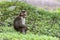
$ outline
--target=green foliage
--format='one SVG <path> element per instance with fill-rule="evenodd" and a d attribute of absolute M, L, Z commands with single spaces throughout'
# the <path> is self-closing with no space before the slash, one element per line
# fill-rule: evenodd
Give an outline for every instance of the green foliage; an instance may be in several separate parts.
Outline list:
<path fill-rule="evenodd" d="M 26 35 L 14 33 L 5 33 L 7 34 L 3 33 L 5 34 L 1 33 L 0 34 L 0 40 L 60 40 L 58 38 L 49 36 L 42 35 L 40 36 L 32 34 L 26 34 Z"/>
<path fill-rule="evenodd" d="M 9 24 L 13 25 L 13 21 L 16 16 L 22 11 L 20 10 L 26 10 L 28 14 L 26 15 L 28 15 L 26 19 L 27 21 L 26 22 L 28 23 L 26 23 L 29 29 L 29 31 L 33 32 L 31 33 L 39 34 L 52 35 L 53 36 L 60 37 L 60 12 L 56 12 L 56 11 L 51 12 L 46 10 L 34 7 L 26 3 L 22 2 L 2 2 L 4 3 L 0 3 L 0 22 L 4 22 L 5 25 L 3 26 L 8 26 Z M 3 29 L 4 29 L 4 28 L 3 27 Z M 33 28 L 33 29 L 32 30 L 32 28 Z M 6 28 L 6 30 L 7 30 L 7 29 Z M 2 30 L 1 29 L 1 31 L 2 31 Z M 43 38 L 43 40 L 44 40 L 44 39 Z"/>
<path fill-rule="evenodd" d="M 40 36 L 32 34 L 26 34 L 26 35 L 14 33 L 5 33 L 7 34 L 3 33 L 5 34 L 1 33 L 0 34 L 0 40 L 60 40 L 58 38 L 49 36 L 42 35 Z"/>
<path fill-rule="evenodd" d="M 59 40 L 59 38 L 50 36 L 42 35 L 34 34 L 28 31 L 27 32 L 25 35 L 15 31 L 14 29 L 13 31 L 13 27 L 8 28 L 10 27 L 0 27 L 0 40 Z"/>

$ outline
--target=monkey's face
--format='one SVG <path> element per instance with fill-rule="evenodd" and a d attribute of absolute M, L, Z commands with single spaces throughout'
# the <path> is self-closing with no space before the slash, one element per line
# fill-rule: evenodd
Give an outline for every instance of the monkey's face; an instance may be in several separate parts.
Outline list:
<path fill-rule="evenodd" d="M 28 13 L 25 13 L 27 12 L 23 13 L 25 15 Z"/>
<path fill-rule="evenodd" d="M 27 15 L 26 11 L 24 14 L 23 12 L 23 16 L 25 19 Z"/>
<path fill-rule="evenodd" d="M 28 14 L 25 12 L 21 12 L 20 16 L 21 15 L 22 16 L 26 16 Z"/>

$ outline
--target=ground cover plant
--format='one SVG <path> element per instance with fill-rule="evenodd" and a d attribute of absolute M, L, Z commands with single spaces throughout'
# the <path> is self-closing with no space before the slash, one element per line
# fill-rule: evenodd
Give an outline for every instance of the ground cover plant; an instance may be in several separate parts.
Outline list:
<path fill-rule="evenodd" d="M 60 36 L 60 11 L 59 13 L 60 9 L 54 10 L 56 11 L 51 11 L 45 10 L 41 8 L 37 8 L 32 6 L 32 5 L 22 2 L 0 2 L 0 36 L 1 40 L 24 40 L 22 39 L 29 40 L 59 40 Z M 26 35 L 24 35 L 20 33 L 15 31 L 13 27 L 13 22 L 14 18 L 18 15 L 21 10 L 23 10 L 23 9 L 27 11 L 28 15 L 27 13 L 26 23 L 29 29 Z M 31 34 L 30 35 L 30 33 L 31 33 Z M 35 36 L 35 34 L 36 34 L 36 35 Z M 21 38 L 21 36 L 22 36 L 22 37 Z M 28 37 L 27 38 L 27 36 L 28 36 Z M 30 37 L 31 36 L 33 37 Z M 26 37 L 26 38 L 25 39 L 25 37 Z"/>

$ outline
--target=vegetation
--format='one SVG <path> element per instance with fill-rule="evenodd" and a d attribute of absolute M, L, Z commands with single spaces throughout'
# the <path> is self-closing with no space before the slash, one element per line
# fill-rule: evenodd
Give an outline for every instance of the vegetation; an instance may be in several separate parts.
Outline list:
<path fill-rule="evenodd" d="M 15 33 L 16 34 L 12 33 L 0 33 L 0 39 L 3 40 L 60 40 L 58 38 L 50 36 L 42 35 L 40 36 L 32 34 L 28 34 L 24 35 Z M 7 36 L 6 37 L 6 35 L 7 35 Z"/>
<path fill-rule="evenodd" d="M 60 36 L 60 11 L 59 13 L 60 10 L 55 9 L 57 10 L 55 11 L 48 11 L 41 8 L 39 8 L 33 7 L 33 6 L 23 2 L 1 2 L 0 5 L 0 39 L 3 40 L 59 40 Z M 19 14 L 21 10 L 26 10 L 28 14 L 27 15 L 26 22 L 28 23 L 26 23 L 29 29 L 30 30 L 28 30 L 26 35 L 20 34 L 22 33 L 16 32 L 13 28 L 13 21 L 15 17 Z M 36 35 L 35 36 L 35 34 L 36 34 Z"/>

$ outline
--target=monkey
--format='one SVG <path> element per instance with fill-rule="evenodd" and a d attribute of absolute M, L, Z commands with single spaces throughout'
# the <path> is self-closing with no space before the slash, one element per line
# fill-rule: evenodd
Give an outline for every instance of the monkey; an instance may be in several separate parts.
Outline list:
<path fill-rule="evenodd" d="M 15 30 L 20 32 L 24 34 L 25 34 L 28 29 L 25 23 L 26 14 L 27 14 L 25 10 L 22 10 L 20 14 L 14 19 L 14 28 Z"/>

